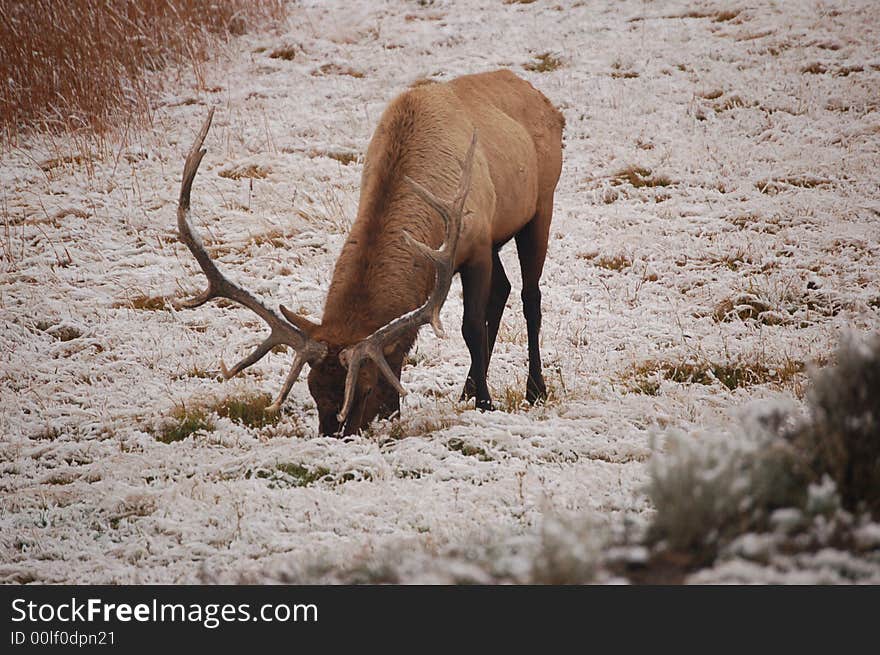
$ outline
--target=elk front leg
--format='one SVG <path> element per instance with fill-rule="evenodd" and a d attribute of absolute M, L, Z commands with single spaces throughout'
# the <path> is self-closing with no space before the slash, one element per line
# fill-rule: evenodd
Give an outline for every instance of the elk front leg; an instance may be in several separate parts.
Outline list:
<path fill-rule="evenodd" d="M 491 281 L 491 287 L 487 312 L 488 348 L 488 359 L 490 362 L 502 317 L 511 289 L 511 285 L 506 275 L 497 248 L 493 252 L 493 261 Z"/>
<path fill-rule="evenodd" d="M 511 290 L 511 286 L 504 270 L 498 254 L 498 250 L 494 248 L 493 253 L 491 283 L 488 304 L 486 311 L 487 333 L 488 350 L 487 355 L 487 375 L 501 319 Z M 467 378 L 461 398 L 463 400 L 476 397 L 476 387 L 471 377 Z"/>
<path fill-rule="evenodd" d="M 488 257 L 486 262 L 466 265 L 460 270 L 464 297 L 464 313 L 462 325 L 462 335 L 470 352 L 471 364 L 462 395 L 462 400 L 471 397 L 470 391 L 476 399 L 476 409 L 492 411 L 494 409 L 488 389 L 486 373 L 489 359 L 486 309 L 488 305 L 492 270 L 491 261 Z"/>

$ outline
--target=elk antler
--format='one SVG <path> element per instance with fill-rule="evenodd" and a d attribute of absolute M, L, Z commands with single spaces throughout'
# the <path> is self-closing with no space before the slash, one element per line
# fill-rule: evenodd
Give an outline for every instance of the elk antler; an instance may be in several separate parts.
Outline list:
<path fill-rule="evenodd" d="M 419 307 L 393 320 L 358 343 L 343 350 L 340 354 L 341 363 L 348 368 L 343 406 L 337 417 L 339 422 L 343 424 L 351 409 L 359 371 L 364 359 L 370 359 L 401 396 L 407 393 L 385 358 L 383 349 L 386 344 L 393 343 L 406 333 L 427 323 L 431 324 L 437 336 L 445 336 L 439 317 L 440 310 L 448 294 L 454 273 L 456 249 L 461 230 L 465 203 L 470 187 L 477 135 L 474 129 L 465 161 L 460 163 L 462 174 L 456 194 L 452 201 L 443 201 L 424 187 L 407 176 L 405 180 L 422 200 L 440 214 L 445 224 L 445 239 L 440 248 L 435 250 L 405 232 L 404 236 L 408 243 L 433 262 L 436 268 L 435 285 L 427 300 Z"/>
<path fill-rule="evenodd" d="M 202 147 L 211 124 L 214 112 L 212 108 L 186 158 L 180 191 L 177 218 L 180 239 L 191 251 L 208 280 L 208 288 L 196 297 L 179 303 L 179 307 L 190 308 L 197 307 L 214 298 L 226 298 L 244 306 L 259 315 L 272 328 L 269 336 L 249 355 L 229 369 L 221 362 L 222 373 L 227 380 L 258 361 L 277 345 L 288 345 L 296 351 L 296 357 L 279 395 L 266 411 L 277 411 L 285 399 L 305 364 L 313 365 L 325 356 L 327 351 L 326 345 L 311 338 L 275 310 L 268 307 L 259 299 L 246 290 L 227 279 L 219 270 L 207 252 L 201 239 L 194 231 L 189 221 L 191 188 L 200 163 L 206 152 Z"/>

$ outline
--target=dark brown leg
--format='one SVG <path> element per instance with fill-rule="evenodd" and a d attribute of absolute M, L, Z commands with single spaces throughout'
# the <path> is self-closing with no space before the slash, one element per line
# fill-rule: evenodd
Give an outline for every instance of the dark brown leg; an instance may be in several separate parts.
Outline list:
<path fill-rule="evenodd" d="M 523 285 L 522 293 L 523 311 L 527 323 L 529 364 L 526 394 L 527 401 L 532 404 L 547 397 L 546 387 L 543 377 L 539 341 L 541 322 L 541 295 L 539 284 L 546 254 L 550 223 L 552 216 L 552 200 L 544 206 L 540 206 L 534 218 L 515 236 L 522 273 Z"/>
<path fill-rule="evenodd" d="M 476 409 L 493 410 L 486 377 L 488 361 L 487 308 L 490 292 L 491 270 L 491 259 L 483 265 L 475 264 L 465 265 L 460 272 L 464 296 L 464 313 L 462 327 L 462 334 L 471 355 L 471 365 L 462 396 L 468 398 L 468 390 L 471 389 L 476 400 Z"/>
<path fill-rule="evenodd" d="M 511 286 L 504 270 L 497 250 L 493 250 L 493 263 L 490 295 L 487 310 L 488 360 L 491 359 L 501 319 L 511 290 Z"/>
<path fill-rule="evenodd" d="M 506 275 L 499 257 L 497 250 L 493 250 L 491 285 L 486 313 L 487 335 L 487 355 L 486 374 L 488 374 L 488 367 L 493 351 L 500 323 L 511 288 L 510 283 Z M 462 401 L 476 396 L 476 388 L 470 374 L 467 379 L 461 397 Z"/>

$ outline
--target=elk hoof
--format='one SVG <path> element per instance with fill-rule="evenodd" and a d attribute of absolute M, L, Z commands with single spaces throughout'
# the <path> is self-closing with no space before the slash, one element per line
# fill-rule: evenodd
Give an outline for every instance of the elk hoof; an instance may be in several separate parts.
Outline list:
<path fill-rule="evenodd" d="M 465 382 L 463 390 L 460 396 L 460 401 L 466 401 L 476 397 L 476 385 L 472 378 L 468 377 Z"/>
<path fill-rule="evenodd" d="M 538 376 L 537 381 L 530 376 L 527 383 L 526 395 L 526 399 L 529 404 L 533 405 L 539 402 L 545 401 L 547 398 L 547 393 L 545 384 L 543 378 Z"/>
<path fill-rule="evenodd" d="M 476 400 L 476 408 L 480 411 L 495 411 L 495 408 L 490 398 L 483 400 Z"/>

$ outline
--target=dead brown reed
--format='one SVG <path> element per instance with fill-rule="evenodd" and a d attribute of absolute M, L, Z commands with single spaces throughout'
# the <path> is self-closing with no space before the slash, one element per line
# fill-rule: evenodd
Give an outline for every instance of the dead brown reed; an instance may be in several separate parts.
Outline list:
<path fill-rule="evenodd" d="M 242 33 L 255 26 L 281 20 L 285 12 L 283 0 L 119 0 L 112 2 L 89 0 L 0 0 L 0 93 L 0 144 L 16 144 L 22 136 L 36 129 L 53 133 L 80 131 L 102 133 L 115 125 L 150 118 L 150 101 L 157 84 L 150 74 L 171 64 L 193 67 L 198 81 L 202 83 L 201 66 L 210 54 L 210 44 Z"/>

